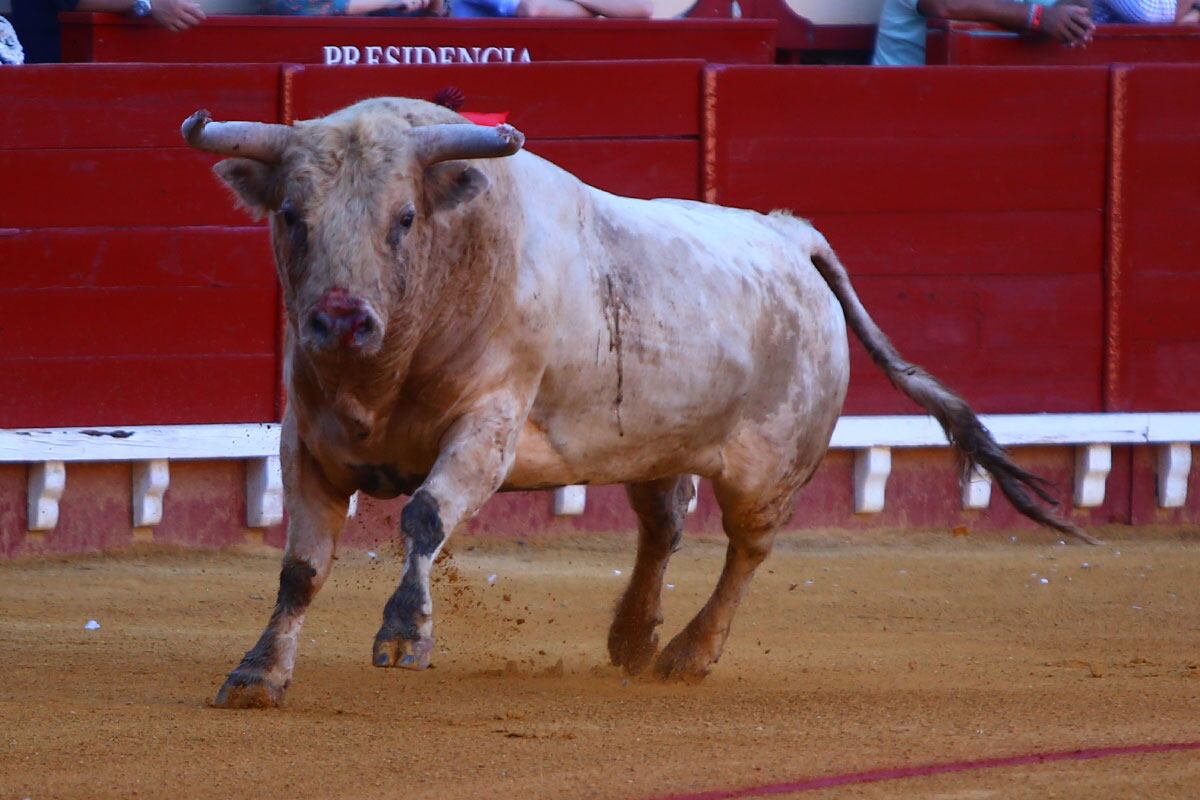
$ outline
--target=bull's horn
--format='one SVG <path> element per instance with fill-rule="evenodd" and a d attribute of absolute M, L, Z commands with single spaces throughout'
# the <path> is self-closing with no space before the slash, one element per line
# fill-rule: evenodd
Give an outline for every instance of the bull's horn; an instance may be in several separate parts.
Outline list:
<path fill-rule="evenodd" d="M 213 122 L 208 110 L 198 110 L 185 120 L 181 128 L 182 135 L 189 145 L 198 149 L 223 155 L 249 158 L 268 163 L 279 163 L 291 134 L 291 128 L 285 125 L 254 122 Z"/>
<path fill-rule="evenodd" d="M 419 127 L 413 130 L 411 135 L 417 137 L 417 159 L 425 166 L 450 160 L 503 157 L 512 155 L 520 149 L 524 142 L 524 134 L 506 123 L 493 128 L 471 124 L 446 123 Z"/>

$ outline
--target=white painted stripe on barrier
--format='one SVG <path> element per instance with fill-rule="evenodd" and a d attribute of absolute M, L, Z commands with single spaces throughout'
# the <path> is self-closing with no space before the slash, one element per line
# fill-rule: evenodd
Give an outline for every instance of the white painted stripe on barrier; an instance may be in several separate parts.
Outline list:
<path fill-rule="evenodd" d="M 29 463 L 54 460 L 68 462 L 153 460 L 157 459 L 192 460 L 261 458 L 279 453 L 279 425 L 275 423 L 0 430 L 0 462 Z M 981 419 L 1003 446 L 1174 443 L 1200 442 L 1200 412 L 1175 413 L 1133 413 L 983 415 Z M 877 447 L 942 447 L 948 443 L 937 422 L 929 416 L 849 416 L 840 418 L 832 436 L 831 447 L 841 449 Z"/>
<path fill-rule="evenodd" d="M 133 460 L 149 470 L 141 483 L 136 469 L 132 497 L 135 522 L 151 525 L 161 521 L 161 499 L 169 480 L 167 460 L 247 459 L 247 524 L 254 528 L 278 523 L 282 517 L 282 486 L 278 459 L 280 427 L 277 423 L 0 430 L 0 463 L 30 463 L 29 520 L 31 530 L 52 530 L 57 521 L 58 500 L 65 488 L 65 463 Z M 1191 465 L 1190 446 L 1200 440 L 1200 412 L 984 415 L 981 419 L 1002 446 L 1068 445 L 1077 447 L 1076 504 L 1087 508 L 1102 504 L 1113 444 L 1159 444 L 1159 502 L 1162 507 L 1182 506 Z M 896 416 L 841 417 L 832 433 L 831 448 L 857 450 L 855 474 L 855 511 L 869 513 L 883 509 L 891 459 L 890 448 L 947 446 L 947 439 L 931 416 Z M 555 513 L 580 514 L 586 503 L 585 487 L 566 487 L 555 494 Z M 964 508 L 985 508 L 990 498 L 990 481 L 984 476 L 962 487 Z"/>
<path fill-rule="evenodd" d="M 1200 442 L 1200 412 L 1174 413 L 1120 413 L 983 415 L 980 419 L 1002 446 L 1042 445 L 1127 444 L 1186 442 Z M 836 425 L 831 442 L 833 448 L 892 447 L 928 447 L 945 446 L 947 441 L 940 427 L 931 416 L 872 416 L 868 417 L 842 417 Z"/>
<path fill-rule="evenodd" d="M 279 455 L 279 425 L 272 423 L 233 424 L 0 430 L 0 462 L 35 462 L 56 460 L 66 462 L 174 460 L 245 459 Z"/>

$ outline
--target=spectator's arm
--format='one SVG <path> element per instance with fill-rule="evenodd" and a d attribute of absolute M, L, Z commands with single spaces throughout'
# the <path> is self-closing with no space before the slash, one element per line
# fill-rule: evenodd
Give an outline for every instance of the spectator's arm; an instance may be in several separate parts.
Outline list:
<path fill-rule="evenodd" d="M 332 13 L 343 13 L 349 15 L 360 15 L 382 10 L 398 10 L 406 12 L 416 12 L 425 8 L 430 4 L 425 0 L 349 0 L 342 8 Z"/>
<path fill-rule="evenodd" d="M 199 24 L 205 19 L 205 13 L 199 5 L 192 0 L 151 0 L 151 14 L 157 23 L 170 30 L 178 32 Z M 133 8 L 134 0 L 80 0 L 75 7 L 77 11 L 123 13 L 129 12 Z"/>
<path fill-rule="evenodd" d="M 599 16 L 618 18 L 636 18 L 643 19 L 650 18 L 653 13 L 653 5 L 652 0 L 577 0 L 584 8 Z"/>
<path fill-rule="evenodd" d="M 593 12 L 573 0 L 521 0 L 515 15 L 522 17 L 541 18 L 590 18 L 596 16 Z"/>
<path fill-rule="evenodd" d="M 1031 5 L 1013 0 L 918 0 L 918 9 L 924 16 L 963 20 L 990 22 L 1009 28 L 1019 30 L 1027 27 Z M 1094 27 L 1090 13 L 1090 4 L 1074 0 L 1045 7 L 1042 16 L 1041 31 L 1069 45 L 1082 44 L 1089 40 Z"/>
<path fill-rule="evenodd" d="M 129 12 L 132 8 L 134 4 L 134 0 L 81 0 L 74 6 L 74 10 L 85 12 L 112 13 L 122 13 Z"/>

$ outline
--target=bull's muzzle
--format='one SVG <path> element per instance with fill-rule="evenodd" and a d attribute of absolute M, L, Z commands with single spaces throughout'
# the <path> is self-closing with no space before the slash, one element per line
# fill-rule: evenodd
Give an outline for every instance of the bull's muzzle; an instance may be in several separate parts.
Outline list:
<path fill-rule="evenodd" d="M 368 355 L 378 352 L 383 342 L 384 323 L 368 302 L 341 289 L 336 288 L 325 293 L 309 313 L 303 323 L 302 338 L 306 347 L 314 352 L 331 354 L 337 352 Z"/>

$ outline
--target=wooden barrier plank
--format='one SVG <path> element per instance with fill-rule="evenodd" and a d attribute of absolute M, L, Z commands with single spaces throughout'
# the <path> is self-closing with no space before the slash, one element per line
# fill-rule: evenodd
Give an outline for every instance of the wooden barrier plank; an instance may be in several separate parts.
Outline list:
<path fill-rule="evenodd" d="M 907 359 L 926 368 L 963 396 L 978 413 L 1062 413 L 1098 410 L 1102 404 L 1098 374 L 1103 356 L 1098 343 L 1085 343 L 1079 346 L 1055 346 L 1043 347 L 1024 345 L 1008 348 L 990 348 L 966 358 L 946 348 L 902 347 L 901 351 Z M 919 408 L 893 387 L 874 365 L 858 343 L 853 341 L 851 349 L 851 384 L 844 410 L 845 414 L 919 414 Z M 1054 380 L 1037 380 L 1044 373 L 1050 373 Z"/>
<path fill-rule="evenodd" d="M 963 392 L 977 410 L 998 413 L 1089 411 L 1100 409 L 1102 303 L 1100 275 L 854 277 L 854 284 L 865 306 L 905 357 L 926 367 L 946 383 Z M 855 339 L 852 349 L 852 383 L 846 413 L 911 413 L 911 402 L 892 389 Z"/>
<path fill-rule="evenodd" d="M 1177 65 L 1138 65 L 1119 68 L 1114 81 L 1113 104 L 1114 133 L 1111 225 L 1110 358 L 1107 410 L 1171 411 L 1195 409 L 1200 395 L 1200 317 L 1193 306 L 1200 284 L 1199 238 L 1194 220 L 1200 204 L 1200 107 L 1177 99 L 1200 93 L 1200 67 Z"/>
<path fill-rule="evenodd" d="M 852 67 L 812 70 L 760 67 L 712 68 L 716 101 L 712 132 L 716 149 L 713 189 L 719 202 L 756 208 L 789 207 L 804 215 L 825 212 L 1070 210 L 1102 208 L 1106 157 L 1107 73 L 1103 68 L 1004 70 L 878 70 Z M 780 114 L 778 108 L 798 109 L 796 114 Z"/>
<path fill-rule="evenodd" d="M 54 150 L 0 151 L 0 175 L 4 175 L 6 188 L 29 187 L 0 193 L 0 222 L 8 228 L 191 226 L 240 226 L 250 221 L 245 213 L 235 208 L 231 197 L 211 172 L 214 156 L 186 149 L 110 150 Z"/>
<path fill-rule="evenodd" d="M 209 108 L 218 118 L 278 121 L 279 71 L 278 65 L 168 65 L 122 64 L 118 65 L 29 65 L 20 70 L 0 70 L 0 150 L 87 148 L 146 148 L 185 147 L 178 128 L 186 117 L 199 108 Z"/>
<path fill-rule="evenodd" d="M 950 355 L 961 354 L 985 358 L 992 347 L 1025 347 L 1049 349 L 1064 347 L 1100 346 L 1097 337 L 1101 323 L 1101 284 L 1099 275 L 1000 276 L 950 276 L 856 277 L 853 282 L 866 308 L 899 347 L 944 347 Z"/>
<path fill-rule="evenodd" d="M 1176 62 L 1194 63 L 1200 59 L 1200 30 L 1193 25 L 1101 25 L 1096 28 L 1087 47 L 1065 47 L 1051 37 L 1026 35 L 986 23 L 945 20 L 930 20 L 927 41 L 926 64 L 977 65 L 1054 66 Z"/>
<path fill-rule="evenodd" d="M 0 359 L 0 371 L 9 385 L 22 387 L 19 392 L 0 392 L 0 427 L 91 426 L 112 426 L 136 424 L 177 424 L 233 422 L 263 422 L 276 420 L 276 379 L 273 354 L 246 356 L 139 357 L 123 358 Z"/>
<path fill-rule="evenodd" d="M 716 101 L 711 117 L 708 196 L 722 203 L 764 209 L 783 207 L 813 219 L 840 252 L 866 305 L 904 353 L 962 391 L 973 404 L 988 411 L 1091 411 L 1101 407 L 1103 309 L 1101 232 L 1107 150 L 1107 73 L 1104 69 L 878 70 L 859 68 L 788 69 L 727 67 L 709 69 L 708 96 Z M 855 344 L 853 381 L 847 407 L 851 413 L 902 412 L 912 404 L 891 390 Z M 779 107 L 812 111 L 780 114 Z"/>
<path fill-rule="evenodd" d="M 202 25 L 178 34 L 150 24 L 116 15 L 73 13 L 63 15 L 64 60 L 107 62 L 151 61 L 158 63 L 325 63 L 325 46 L 352 46 L 358 48 L 362 65 L 368 62 L 367 46 L 381 48 L 377 58 L 385 64 L 390 46 L 395 58 L 403 59 L 403 47 L 427 47 L 428 53 L 410 53 L 414 66 L 434 61 L 461 60 L 456 48 L 467 48 L 469 57 L 491 61 L 519 59 L 524 49 L 532 62 L 680 58 L 698 58 L 713 63 L 768 64 L 774 61 L 774 35 L 777 25 L 773 20 L 469 19 L 358 17 L 210 16 Z M 451 48 L 448 59 L 440 53 L 442 47 Z M 498 53 L 482 53 L 482 48 L 498 49 Z M 470 49 L 481 48 L 478 56 Z"/>
<path fill-rule="evenodd" d="M 398 96 L 430 100 L 438 90 L 452 86 L 465 93 L 464 110 L 482 112 L 509 112 L 509 122 L 531 138 L 698 137 L 700 124 L 698 84 L 702 61 L 629 61 L 625 62 L 569 62 L 516 65 L 461 66 L 366 67 L 351 69 L 336 67 L 306 67 L 292 78 L 292 112 L 297 120 L 322 116 L 350 104 L 372 96 Z"/>
<path fill-rule="evenodd" d="M 699 199 L 699 183 L 696 168 L 699 157 L 699 146 L 694 140 L 668 139 L 578 140 L 545 140 L 528 143 L 529 150 L 572 172 L 583 181 L 606 191 L 642 198 L 670 197 L 688 199 Z"/>
<path fill-rule="evenodd" d="M 1009 212 L 892 212 L 844 214 L 818 213 L 811 216 L 811 221 L 829 240 L 853 275 L 916 275 L 1005 274 L 1096 273 L 1103 259 L 1102 219 L 1093 211 L 1017 211 Z"/>
<path fill-rule="evenodd" d="M 257 354 L 273 356 L 276 350 L 277 324 L 275 287 L 149 288 L 10 290 L 0 289 L 0 319 L 5 320 L 0 340 L 0 358 L 108 357 L 113 356 L 171 356 Z"/>
<path fill-rule="evenodd" d="M 277 283 L 267 230 L 262 225 L 249 227 L 129 228 L 62 228 L 19 230 L 0 230 L 0 262 L 13 267 L 0 272 L 0 290 L 17 289 L 151 287 L 275 287 Z"/>
<path fill-rule="evenodd" d="M 1107 104 L 1107 70 L 1101 66 L 1056 70 L 1032 68 L 928 70 L 924 68 L 823 67 L 810 69 L 783 67 L 711 67 L 707 68 L 717 80 L 717 125 L 733 125 L 731 131 L 752 130 L 764 138 L 835 139 L 893 139 L 926 141 L 933 150 L 944 140 L 969 139 L 986 142 L 1014 139 L 1068 139 L 1095 144 L 1105 142 L 1105 117 L 1095 117 Z"/>
<path fill-rule="evenodd" d="M 1102 208 L 1105 154 L 1100 141 L 1091 147 L 1068 140 L 1009 140 L 984 142 L 954 138 L 938 142 L 865 137 L 856 140 L 777 138 L 754 135 L 722 147 L 718 202 L 764 210 L 785 206 L 801 214 L 866 212 L 959 211 L 1004 212 L 1016 209 L 1053 211 Z"/>

